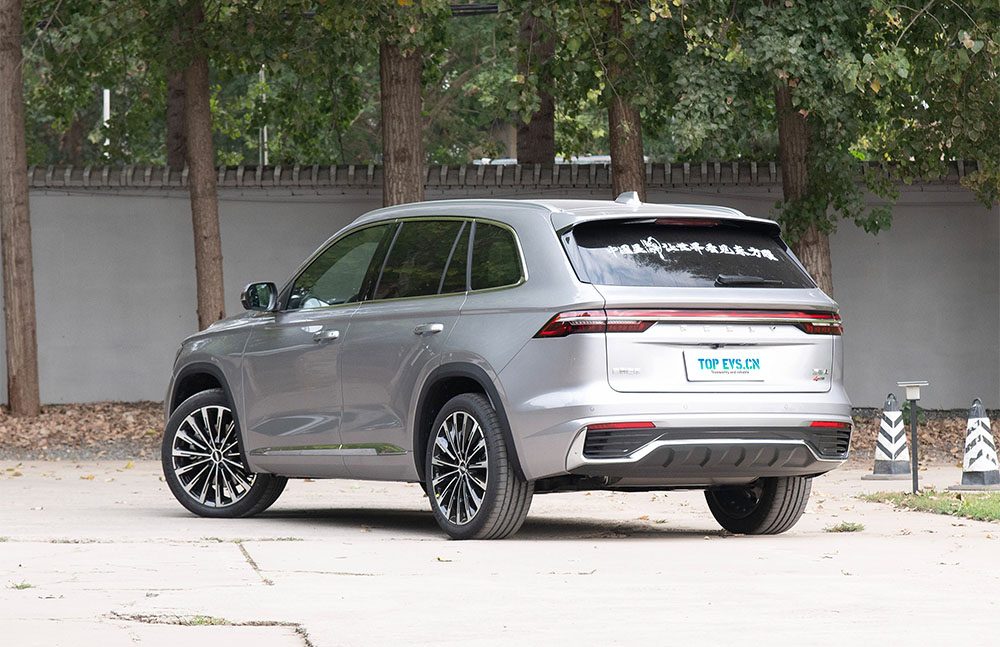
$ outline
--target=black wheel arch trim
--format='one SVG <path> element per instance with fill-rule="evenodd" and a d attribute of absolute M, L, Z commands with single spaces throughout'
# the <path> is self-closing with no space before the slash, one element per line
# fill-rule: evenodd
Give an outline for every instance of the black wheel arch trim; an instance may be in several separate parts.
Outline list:
<path fill-rule="evenodd" d="M 500 419 L 508 457 L 512 462 L 516 475 L 523 481 L 527 480 L 519 459 L 510 424 L 498 391 L 485 370 L 475 364 L 467 363 L 450 363 L 438 367 L 429 374 L 422 387 L 415 412 L 413 431 L 414 464 L 421 482 L 425 477 L 423 452 L 416 451 L 420 446 L 420 422 L 423 418 L 427 397 L 433 386 L 442 380 L 455 377 L 461 377 L 473 380 L 480 385 Z"/>
<path fill-rule="evenodd" d="M 173 381 L 169 395 L 171 406 L 169 412 L 170 417 L 181 403 L 179 402 L 174 405 L 178 387 L 187 377 L 197 374 L 209 374 L 218 382 L 226 397 L 229 402 L 231 411 L 237 431 L 240 435 L 239 452 L 242 461 L 249 471 L 250 465 L 245 449 L 246 438 L 234 397 L 226 376 L 218 366 L 207 362 L 197 362 L 185 366 L 177 374 Z"/>

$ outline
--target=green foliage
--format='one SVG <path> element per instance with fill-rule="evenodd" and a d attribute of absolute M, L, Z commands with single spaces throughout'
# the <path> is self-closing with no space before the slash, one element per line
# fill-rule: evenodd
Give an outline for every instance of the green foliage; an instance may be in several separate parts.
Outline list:
<path fill-rule="evenodd" d="M 889 503 L 895 506 L 908 509 L 955 516 L 984 521 L 1000 521 L 1000 492 L 977 493 L 959 492 L 941 492 L 931 489 L 925 489 L 916 494 L 896 492 L 880 492 L 858 497 L 863 500 L 872 502 Z"/>
<path fill-rule="evenodd" d="M 203 47 L 210 57 L 215 144 L 218 163 L 257 163 L 260 129 L 267 126 L 270 163 L 368 163 L 380 158 L 379 46 L 383 41 L 420 52 L 424 62 L 425 151 L 431 163 L 463 163 L 482 157 L 510 156 L 508 132 L 537 109 L 539 89 L 556 97 L 556 154 L 599 154 L 608 152 L 607 102 L 623 95 L 642 112 L 645 153 L 651 160 L 774 159 L 779 154 L 773 92 L 778 83 L 791 86 L 793 106 L 804 115 L 809 131 L 807 196 L 776 208 L 791 239 L 815 223 L 823 233 L 833 231 L 840 220 L 849 220 L 874 233 L 890 226 L 890 207 L 866 208 L 865 189 L 892 202 L 896 193 L 890 177 L 875 163 L 857 184 L 861 161 L 895 164 L 895 173 L 906 181 L 942 173 L 951 159 L 977 159 L 980 169 L 963 180 L 988 204 L 1000 198 L 1000 75 L 1000 9 L 995 0 L 932 1 L 909 8 L 883 0 L 773 1 L 601 0 L 584 6 L 572 0 L 504 0 L 499 14 L 453 19 L 445 0 L 358 0 L 352 3 L 289 0 L 285 2 L 204 0 L 206 21 L 195 35 L 186 27 L 186 2 L 149 3 L 142 0 L 35 0 L 24 5 L 25 96 L 30 164 L 56 164 L 69 157 L 60 142 L 74 123 L 82 132 L 80 163 L 165 163 L 165 94 L 168 75 L 184 67 L 193 51 Z M 531 13 L 550 27 L 556 50 L 552 58 L 529 58 L 517 41 L 521 16 Z M 101 125 L 101 88 L 112 88 L 112 118 L 107 129 Z"/>
<path fill-rule="evenodd" d="M 931 2 L 913 7 L 877 0 L 872 4 L 880 26 L 878 36 L 883 48 L 892 53 L 871 63 L 872 81 L 885 87 L 879 93 L 883 98 L 877 118 L 870 122 L 869 137 L 880 158 L 896 163 L 903 180 L 909 182 L 922 177 L 933 178 L 945 173 L 948 161 L 956 159 L 976 159 L 980 169 L 963 180 L 989 206 L 1000 198 L 1000 124 L 1000 74 L 1000 5 L 994 0 L 964 0 L 960 2 Z"/>
<path fill-rule="evenodd" d="M 908 428 L 910 424 L 911 404 L 908 400 L 901 405 L 902 418 L 904 425 Z M 918 424 L 924 424 L 926 420 L 925 412 L 923 408 L 918 405 L 916 407 Z"/>
<path fill-rule="evenodd" d="M 865 528 L 863 524 L 855 522 L 849 522 L 845 521 L 833 526 L 831 526 L 824 528 L 824 532 L 833 533 L 845 533 L 860 532 L 864 530 Z"/>

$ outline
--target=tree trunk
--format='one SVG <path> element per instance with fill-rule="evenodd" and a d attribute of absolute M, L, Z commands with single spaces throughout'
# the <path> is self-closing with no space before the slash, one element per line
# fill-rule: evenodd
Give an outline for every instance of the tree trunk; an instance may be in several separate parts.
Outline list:
<path fill-rule="evenodd" d="M 632 106 L 621 88 L 629 72 L 614 61 L 615 56 L 613 51 L 607 51 L 607 58 L 610 62 L 608 66 L 608 75 L 611 95 L 608 107 L 610 150 L 613 192 L 614 198 L 626 191 L 636 191 L 642 201 L 646 201 L 646 192 L 640 112 Z M 614 44 L 622 39 L 622 23 L 621 4 L 615 2 L 609 24 L 609 33 Z"/>
<path fill-rule="evenodd" d="M 779 141 L 783 196 L 786 203 L 793 204 L 807 194 L 809 183 L 807 161 L 809 145 L 809 135 L 805 116 L 794 109 L 791 98 L 791 89 L 786 83 L 775 87 L 775 104 L 778 121 Z M 833 297 L 832 265 L 830 255 L 829 238 L 813 223 L 803 232 L 792 246 L 793 250 L 820 287 L 828 295 Z"/>
<path fill-rule="evenodd" d="M 82 145 L 84 134 L 84 128 L 83 123 L 79 116 L 76 116 L 68 129 L 60 137 L 59 149 L 60 155 L 59 163 L 63 165 L 79 166 L 82 155 Z"/>
<path fill-rule="evenodd" d="M 186 141 L 184 111 L 185 107 L 185 84 L 183 72 L 169 74 L 167 86 L 166 142 L 167 165 L 172 169 L 178 170 L 183 168 L 186 156 Z"/>
<path fill-rule="evenodd" d="M 421 115 L 422 111 L 421 55 L 419 49 L 404 53 L 394 44 L 383 42 L 380 47 L 381 115 L 383 153 L 383 205 L 388 206 L 424 200 L 424 174 Z"/>
<path fill-rule="evenodd" d="M 225 316 L 222 255 L 212 137 L 208 61 L 204 43 L 197 35 L 197 30 L 203 21 L 201 1 L 195 0 L 191 5 L 189 16 L 193 51 L 193 57 L 184 72 L 185 100 L 185 124 L 189 172 L 188 179 L 190 194 L 194 235 L 199 329 L 203 329 Z"/>
<path fill-rule="evenodd" d="M 534 69 L 539 75 L 539 107 L 530 117 L 528 121 L 519 120 L 517 128 L 517 137 L 516 158 L 520 164 L 553 164 L 555 155 L 554 136 L 554 125 L 555 111 L 553 97 L 546 90 L 552 81 L 540 66 L 554 55 L 555 40 L 552 31 L 538 18 L 528 13 L 522 18 L 520 26 L 519 46 L 522 51 L 522 57 L 518 67 L 518 73 L 527 77 Z"/>
<path fill-rule="evenodd" d="M 614 96 L 609 109 L 609 126 L 610 148 L 613 193 L 615 197 L 626 191 L 636 191 L 641 201 L 646 201 L 646 191 L 640 113 L 619 96 Z"/>
<path fill-rule="evenodd" d="M 27 163 L 22 78 L 22 0 L 0 0 L 0 252 L 2 256 L 2 271 L 6 348 L 8 405 L 13 416 L 38 416 L 40 407 L 31 233 L 28 194 Z"/>
<path fill-rule="evenodd" d="M 814 223 L 791 245 L 794 252 L 824 293 L 833 298 L 833 285 L 832 268 L 829 237 L 818 230 Z"/>

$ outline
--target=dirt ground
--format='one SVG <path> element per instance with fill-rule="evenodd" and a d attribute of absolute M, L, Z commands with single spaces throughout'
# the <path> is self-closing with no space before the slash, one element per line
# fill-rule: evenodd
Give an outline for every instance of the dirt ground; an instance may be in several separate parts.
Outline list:
<path fill-rule="evenodd" d="M 19 419 L 10 416 L 6 407 L 0 408 L 0 458 L 29 460 L 36 459 L 93 459 L 158 458 L 163 424 L 163 404 L 154 402 L 98 402 L 85 404 L 46 405 L 37 419 Z M 952 463 L 961 461 L 968 413 L 963 410 L 924 410 L 919 421 L 920 456 L 939 462 Z M 852 458 L 858 461 L 872 460 L 878 428 L 880 411 L 876 409 L 854 409 L 855 432 L 852 442 Z M 996 420 L 1000 412 L 990 411 L 990 418 Z"/>

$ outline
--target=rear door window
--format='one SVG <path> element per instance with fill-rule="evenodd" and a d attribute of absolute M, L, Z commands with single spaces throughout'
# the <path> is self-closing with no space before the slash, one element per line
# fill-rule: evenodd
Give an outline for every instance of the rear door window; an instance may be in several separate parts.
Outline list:
<path fill-rule="evenodd" d="M 668 219 L 636 222 L 608 220 L 579 224 L 563 239 L 574 267 L 581 279 L 598 285 L 669 287 L 747 287 L 814 288 L 816 284 L 788 253 L 783 243 L 765 231 L 737 223 L 707 221 L 703 224 L 672 224 Z"/>
<path fill-rule="evenodd" d="M 436 295 L 443 286 L 446 268 L 453 259 L 455 248 L 461 246 L 460 235 L 468 230 L 465 222 L 456 220 L 440 221 L 413 220 L 403 222 L 390 249 L 373 295 L 375 300 Z M 454 280 L 448 287 L 457 291 L 464 291 L 464 279 L 459 286 Z"/>

